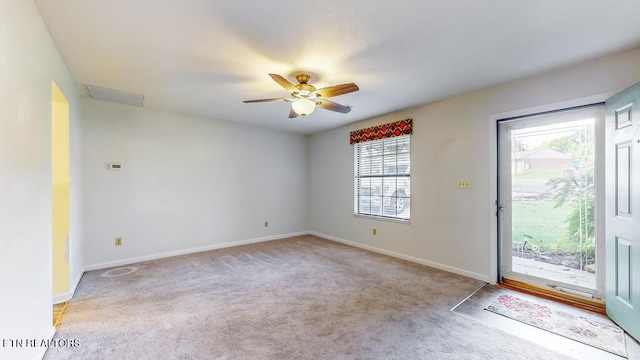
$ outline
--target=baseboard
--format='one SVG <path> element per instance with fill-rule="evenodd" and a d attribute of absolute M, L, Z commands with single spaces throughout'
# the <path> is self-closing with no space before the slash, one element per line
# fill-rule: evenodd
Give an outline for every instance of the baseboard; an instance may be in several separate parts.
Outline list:
<path fill-rule="evenodd" d="M 84 271 L 91 271 L 126 265 L 165 258 L 200 252 L 213 250 L 237 246 L 257 243 L 310 234 L 306 230 L 304 232 L 291 233 L 271 236 L 223 243 L 194 248 L 178 250 L 174 251 L 143 256 L 89 265 L 84 267 Z"/>
<path fill-rule="evenodd" d="M 75 293 L 82 278 L 84 274 L 84 268 L 83 271 L 80 271 L 77 276 L 74 282 L 70 292 L 72 298 Z"/>
<path fill-rule="evenodd" d="M 53 305 L 63 303 L 71 299 L 72 297 L 72 293 L 70 292 L 65 294 L 53 296 L 52 301 L 52 303 Z"/>
<path fill-rule="evenodd" d="M 95 264 L 85 266 L 83 271 L 89 271 L 98 270 L 148 261 L 200 252 L 263 242 L 310 234 L 328 240 L 390 256 L 446 271 L 486 282 L 491 284 L 491 279 L 489 275 L 472 272 L 462 269 L 427 260 L 395 252 L 367 245 L 312 231 L 302 231 L 302 232 L 283 234 L 278 235 L 224 243 L 195 248 L 185 249 L 162 253 Z M 80 282 L 81 274 L 77 281 Z"/>
<path fill-rule="evenodd" d="M 450 266 L 427 260 L 391 251 L 374 247 L 324 234 L 311 231 L 309 234 L 329 240 L 360 248 L 385 255 L 405 260 L 427 266 L 475 279 L 490 283 L 491 281 L 489 275 L 476 273 Z"/>
<path fill-rule="evenodd" d="M 71 299 L 75 293 L 76 290 L 83 275 L 84 275 L 84 268 L 78 275 L 74 281 L 70 284 L 70 290 L 68 293 L 60 295 L 53 296 L 52 300 L 52 304 L 56 304 L 63 303 Z"/>

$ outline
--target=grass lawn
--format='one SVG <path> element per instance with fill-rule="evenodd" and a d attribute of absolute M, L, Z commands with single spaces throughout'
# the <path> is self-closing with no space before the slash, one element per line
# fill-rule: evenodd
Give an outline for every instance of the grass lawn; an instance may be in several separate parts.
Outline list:
<path fill-rule="evenodd" d="M 554 201 L 514 201 L 512 205 L 513 207 L 512 226 L 513 232 L 512 237 L 513 241 L 523 241 L 524 234 L 532 236 L 535 243 L 541 241 L 547 244 L 553 244 L 562 238 L 566 236 L 567 230 L 566 220 L 571 212 L 571 208 L 566 204 L 558 208 L 554 208 Z"/>

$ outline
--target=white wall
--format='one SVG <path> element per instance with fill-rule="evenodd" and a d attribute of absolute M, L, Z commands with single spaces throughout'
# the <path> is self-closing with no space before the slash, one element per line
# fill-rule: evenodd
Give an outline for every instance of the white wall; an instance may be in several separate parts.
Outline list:
<path fill-rule="evenodd" d="M 306 215 L 307 207 L 306 198 L 308 177 L 305 136 L 275 131 L 94 100 L 84 100 L 84 232 L 87 269 L 95 269 L 176 254 L 286 236 L 307 230 Z M 121 162 L 124 168 L 119 171 L 106 169 L 109 162 Z M 122 237 L 123 246 L 114 246 L 115 237 Z M 269 227 L 264 228 L 264 221 L 269 221 Z"/>
<path fill-rule="evenodd" d="M 495 140 L 495 114 L 516 111 L 529 108 L 548 109 L 558 102 L 575 103 L 574 99 L 618 91 L 640 81 L 640 49 L 591 61 L 564 69 L 383 116 L 310 136 L 310 230 L 319 235 L 402 257 L 487 281 L 495 281 L 496 271 L 495 200 L 496 172 Z M 412 167 L 411 224 L 404 224 L 353 217 L 353 150 L 349 142 L 349 131 L 412 117 L 415 131 L 412 136 Z M 472 179 L 472 190 L 456 190 L 456 179 Z M 376 237 L 371 234 L 374 227 L 379 231 Z"/>
<path fill-rule="evenodd" d="M 81 209 L 79 149 L 81 128 L 80 99 L 74 84 L 33 2 L 21 0 L 1 0 L 0 5 L 0 99 L 0 290 L 0 311 L 2 322 L 0 329 L 0 341 L 12 339 L 47 339 L 53 335 L 52 314 L 51 164 L 51 80 L 55 81 L 70 102 L 70 111 L 71 157 L 70 250 L 72 285 L 81 273 Z M 5 342 L 0 344 L 0 359 L 32 359 L 40 357 L 46 349 L 41 347 L 13 348 Z"/>

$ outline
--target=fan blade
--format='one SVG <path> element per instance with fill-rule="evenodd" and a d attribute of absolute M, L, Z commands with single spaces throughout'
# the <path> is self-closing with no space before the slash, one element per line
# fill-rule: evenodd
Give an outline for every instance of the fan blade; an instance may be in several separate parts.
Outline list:
<path fill-rule="evenodd" d="M 332 111 L 334 111 L 342 113 L 347 113 L 351 111 L 351 108 L 346 106 L 341 105 L 337 103 L 327 100 L 323 99 L 319 99 L 317 100 L 316 101 L 316 105 L 321 108 Z"/>
<path fill-rule="evenodd" d="M 327 87 L 316 90 L 317 95 L 323 98 L 327 98 L 336 96 L 352 92 L 360 90 L 356 84 L 352 83 L 347 83 L 349 84 L 344 84 Z"/>
<path fill-rule="evenodd" d="M 275 81 L 288 91 L 292 93 L 300 92 L 299 91 L 299 89 L 293 84 L 287 80 L 283 77 L 277 74 L 269 74 L 272 78 Z"/>
<path fill-rule="evenodd" d="M 287 99 L 285 98 L 269 98 L 267 99 L 248 100 L 242 101 L 245 103 L 266 102 L 283 101 L 287 101 Z"/>
<path fill-rule="evenodd" d="M 289 118 L 296 118 L 298 115 L 293 109 L 292 107 L 289 114 Z"/>

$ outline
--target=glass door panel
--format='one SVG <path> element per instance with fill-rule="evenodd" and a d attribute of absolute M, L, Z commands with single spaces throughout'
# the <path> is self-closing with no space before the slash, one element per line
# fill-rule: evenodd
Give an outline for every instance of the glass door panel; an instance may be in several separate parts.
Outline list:
<path fill-rule="evenodd" d="M 540 286 L 548 286 L 572 292 L 584 293 L 590 296 L 601 293 L 597 264 L 599 256 L 596 228 L 596 125 L 598 118 L 594 108 L 588 108 L 511 120 L 499 123 L 499 149 L 501 224 L 501 277 Z"/>

